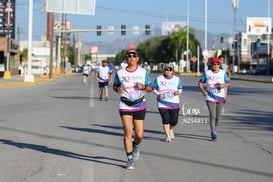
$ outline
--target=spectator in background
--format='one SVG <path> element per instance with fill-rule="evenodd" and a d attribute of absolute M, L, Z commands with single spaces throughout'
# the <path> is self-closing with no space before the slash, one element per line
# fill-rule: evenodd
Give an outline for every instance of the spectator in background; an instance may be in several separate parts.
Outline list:
<path fill-rule="evenodd" d="M 108 65 L 110 72 L 110 82 L 112 82 L 113 78 L 113 74 L 115 70 L 115 68 L 112 62 L 111 61 Z"/>
<path fill-rule="evenodd" d="M 223 55 L 219 55 L 221 56 L 218 56 L 218 60 L 219 59 L 221 64 L 220 67 L 220 68 L 224 70 L 228 76 L 229 79 L 231 79 L 231 75 L 229 67 L 225 62 L 225 57 Z M 227 100 L 227 92 L 228 94 L 227 90 L 228 90 L 226 86 L 225 88 L 225 103 Z"/>
<path fill-rule="evenodd" d="M 127 67 L 128 65 L 127 61 L 125 60 L 123 60 L 123 61 L 120 65 L 119 69 L 123 69 Z"/>

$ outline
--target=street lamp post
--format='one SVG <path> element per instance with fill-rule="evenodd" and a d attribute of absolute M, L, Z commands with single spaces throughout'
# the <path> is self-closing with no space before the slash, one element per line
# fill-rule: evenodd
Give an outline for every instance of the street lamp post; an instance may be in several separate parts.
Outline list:
<path fill-rule="evenodd" d="M 205 0 L 205 50 L 207 50 L 207 0 Z M 205 71 L 208 69 L 207 62 L 207 56 L 205 56 L 205 60 L 206 58 L 204 65 L 205 69 L 204 67 Z"/>
<path fill-rule="evenodd" d="M 189 54 L 189 0 L 187 0 L 187 53 L 186 57 L 187 67 L 187 72 L 191 71 L 190 70 Z"/>
<path fill-rule="evenodd" d="M 235 52 L 236 50 L 236 55 L 238 52 L 238 38 L 236 38 L 236 40 L 235 41 L 235 37 L 237 37 L 235 32 L 236 32 L 236 10 L 239 6 L 239 1 L 237 0 L 232 0 L 232 5 L 234 12 L 234 20 L 233 35 L 233 52 L 232 67 L 232 72 L 234 75 L 235 71 L 234 73 L 235 69 L 234 70 L 235 66 L 235 59 L 236 57 Z M 238 65 L 239 63 L 239 56 L 237 55 L 238 59 Z M 234 46 L 236 45 L 236 47 Z M 236 44 L 235 43 L 236 41 Z"/>
<path fill-rule="evenodd" d="M 29 16 L 28 33 L 28 57 L 27 70 L 27 74 L 25 74 L 25 76 L 24 81 L 27 82 L 34 82 L 35 80 L 34 81 L 34 76 L 32 74 L 32 32 L 33 16 L 33 0 L 29 0 Z"/>
<path fill-rule="evenodd" d="M 3 78 L 5 79 L 9 79 L 11 78 L 10 69 L 9 71 L 10 61 L 10 18 L 11 4 L 10 0 L 7 2 L 8 12 L 8 24 L 7 22 L 8 28 L 8 32 L 6 37 L 7 43 L 7 49 L 6 64 L 6 70 L 5 70 Z"/>
<path fill-rule="evenodd" d="M 270 52 L 269 41 L 270 43 L 269 39 L 270 41 L 271 30 L 268 30 L 267 39 L 267 74 L 269 74 L 270 59 L 270 54 L 269 56 Z M 270 0 L 268 0 L 268 4 L 267 15 L 269 19 L 270 17 Z"/>

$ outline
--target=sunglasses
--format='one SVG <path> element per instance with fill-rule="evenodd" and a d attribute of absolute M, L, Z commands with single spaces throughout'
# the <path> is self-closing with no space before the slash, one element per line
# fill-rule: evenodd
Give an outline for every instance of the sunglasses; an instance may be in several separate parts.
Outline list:
<path fill-rule="evenodd" d="M 211 65 L 220 65 L 220 63 L 214 63 Z"/>
<path fill-rule="evenodd" d="M 174 71 L 171 69 L 166 69 L 163 71 Z"/>
<path fill-rule="evenodd" d="M 131 55 L 126 55 L 127 58 L 135 58 L 139 56 L 135 54 L 129 54 Z"/>

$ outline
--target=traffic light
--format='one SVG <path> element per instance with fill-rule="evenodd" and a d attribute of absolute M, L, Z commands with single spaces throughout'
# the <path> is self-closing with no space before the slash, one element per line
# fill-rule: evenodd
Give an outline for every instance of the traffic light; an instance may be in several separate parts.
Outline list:
<path fill-rule="evenodd" d="M 145 25 L 145 33 L 146 35 L 150 35 L 150 30 L 151 32 L 150 28 L 150 25 Z"/>
<path fill-rule="evenodd" d="M 101 25 L 97 25 L 97 36 L 101 36 L 102 32 L 102 29 L 101 31 L 102 27 Z"/>
<path fill-rule="evenodd" d="M 121 35 L 126 35 L 126 25 L 121 25 Z"/>
<path fill-rule="evenodd" d="M 224 39 L 223 35 L 220 39 L 220 43 L 223 44 L 224 43 Z"/>
<path fill-rule="evenodd" d="M 42 12 L 46 12 L 46 3 L 44 1 L 42 4 L 42 9 L 41 10 Z"/>

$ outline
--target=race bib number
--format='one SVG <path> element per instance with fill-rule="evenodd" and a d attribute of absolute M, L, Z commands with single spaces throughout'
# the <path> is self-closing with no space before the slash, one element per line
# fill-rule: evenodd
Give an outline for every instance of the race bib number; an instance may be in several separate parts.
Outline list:
<path fill-rule="evenodd" d="M 139 90 L 137 90 L 129 92 L 129 99 L 132 101 L 136 100 L 142 97 L 143 97 L 143 91 Z"/>
<path fill-rule="evenodd" d="M 174 96 L 173 91 L 168 91 L 163 93 L 163 97 L 164 99 L 173 98 Z"/>

